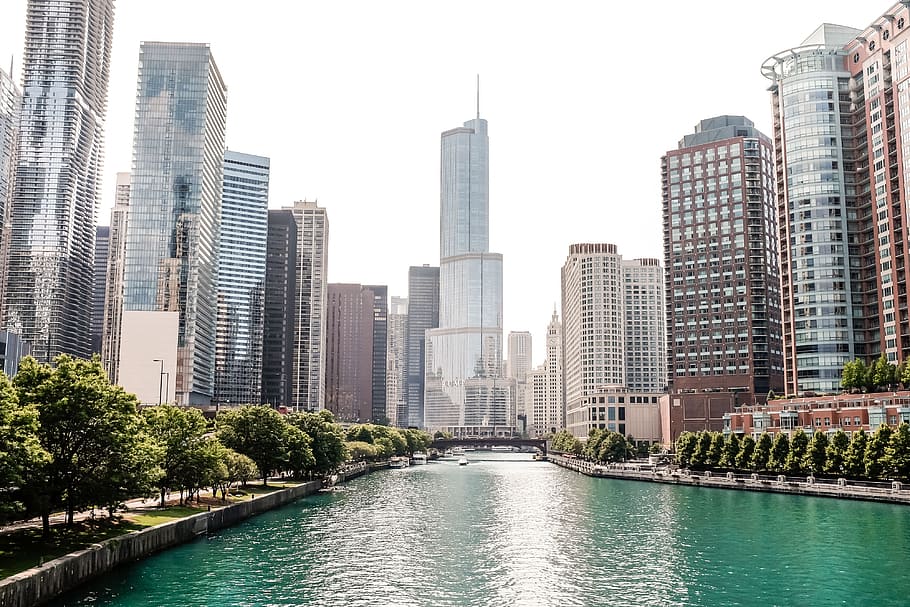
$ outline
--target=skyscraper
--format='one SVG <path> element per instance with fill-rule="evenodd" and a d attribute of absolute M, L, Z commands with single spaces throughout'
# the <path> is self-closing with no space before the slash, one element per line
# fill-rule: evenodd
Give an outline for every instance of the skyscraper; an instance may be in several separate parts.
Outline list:
<path fill-rule="evenodd" d="M 546 334 L 546 357 L 541 369 L 542 377 L 542 387 L 537 385 L 538 379 L 534 380 L 533 424 L 538 434 L 550 434 L 565 428 L 565 408 L 563 338 L 562 324 L 559 320 L 556 310 L 554 309 Z"/>
<path fill-rule="evenodd" d="M 297 243 L 298 228 L 292 211 L 282 210 L 268 210 L 268 225 L 266 267 L 266 279 L 264 297 L 264 315 L 262 401 L 274 407 L 292 405 L 292 383 L 294 355 L 296 278 L 298 248 Z"/>
<path fill-rule="evenodd" d="M 326 367 L 325 408 L 331 411 L 340 422 L 369 422 L 373 414 L 374 374 L 373 347 L 374 329 L 374 302 L 375 294 L 371 287 L 354 284 L 329 284 L 327 290 L 326 321 L 326 344 L 325 349 Z"/>
<path fill-rule="evenodd" d="M 297 201 L 289 209 L 293 213 L 297 226 L 296 286 L 294 323 L 293 366 L 291 382 L 292 400 L 290 404 L 295 410 L 319 410 L 325 406 L 325 343 L 328 239 L 329 235 L 329 225 L 326 209 L 318 206 L 317 202 Z"/>
<path fill-rule="evenodd" d="M 96 226 L 96 231 L 93 264 L 92 304 L 90 329 L 91 349 L 92 354 L 101 354 L 103 334 L 103 324 L 107 286 L 107 266 L 109 254 L 110 236 L 110 226 Z"/>
<path fill-rule="evenodd" d="M 625 335 L 626 386 L 630 391 L 651 392 L 665 392 L 667 385 L 667 363 L 664 285 L 664 271 L 657 258 L 622 260 L 622 269 L 624 289 Z"/>
<path fill-rule="evenodd" d="M 119 384 L 119 363 L 121 326 L 123 307 L 123 293 L 124 267 L 126 255 L 127 222 L 129 210 L 130 192 L 130 172 L 120 172 L 116 177 L 115 202 L 110 214 L 110 234 L 108 256 L 106 264 L 104 311 L 102 333 L 101 358 L 111 382 Z"/>
<path fill-rule="evenodd" d="M 489 252 L 489 162 L 487 122 L 478 116 L 461 127 L 444 132 L 441 137 L 440 254 L 440 297 L 439 328 L 428 331 L 424 419 L 425 426 L 432 430 L 440 429 L 458 435 L 489 435 L 512 434 L 509 382 L 502 375 L 502 255 Z"/>
<path fill-rule="evenodd" d="M 95 223 L 103 148 L 103 137 L 113 26 L 113 0 L 29 0 L 27 9 L 20 136 L 9 237 L 7 282 L 4 318 L 8 329 L 21 335 L 32 347 L 32 354 L 40 360 L 49 360 L 59 353 L 88 356 L 92 347 L 89 339 Z"/>
<path fill-rule="evenodd" d="M 148 318 L 138 325 L 148 329 L 157 317 L 150 312 L 170 312 L 179 314 L 175 375 L 177 403 L 184 405 L 210 404 L 214 387 L 217 302 L 216 298 L 219 227 L 222 199 L 226 88 L 207 44 L 147 42 L 141 44 L 126 259 L 124 273 L 124 319 L 129 313 L 144 312 Z M 121 381 L 125 387 L 147 376 L 148 360 L 127 361 L 121 356 Z M 125 322 L 120 344 L 139 337 L 127 335 Z"/>
<path fill-rule="evenodd" d="M 391 296 L 388 318 L 386 401 L 386 414 L 390 425 L 397 426 L 407 426 L 407 338 L 408 316 L 408 298 Z"/>
<path fill-rule="evenodd" d="M 9 74 L 0 69 L 0 314 L 3 314 L 3 303 L 5 299 L 5 292 L 8 257 L 9 224 L 19 141 L 19 127 L 21 100 L 21 93 Z"/>
<path fill-rule="evenodd" d="M 366 285 L 365 288 L 372 291 L 374 299 L 373 303 L 372 370 L 372 410 L 370 418 L 372 422 L 388 424 L 388 417 L 386 413 L 386 379 L 388 348 L 388 314 L 389 310 L 388 289 L 387 285 Z"/>
<path fill-rule="evenodd" d="M 408 318 L 406 364 L 407 368 L 406 385 L 407 398 L 406 417 L 401 417 L 399 424 L 403 426 L 424 428 L 426 344 L 426 332 L 439 326 L 439 300 L 440 294 L 439 267 L 424 265 L 410 267 L 408 274 Z"/>
<path fill-rule="evenodd" d="M 527 389 L 528 374 L 532 371 L 532 336 L 530 332 L 524 331 L 511 331 L 508 336 L 508 356 L 506 368 L 506 376 L 514 382 L 512 388 L 513 410 L 509 415 L 514 418 L 515 427 L 527 428 L 528 410 L 531 406 L 526 399 L 532 392 Z"/>
<path fill-rule="evenodd" d="M 218 307 L 216 342 L 214 402 L 221 404 L 260 404 L 262 400 L 262 374 L 264 298 L 268 223 L 269 170 L 270 162 L 268 158 L 230 151 L 224 153 L 224 169 L 219 242 L 217 287 Z"/>
<path fill-rule="evenodd" d="M 736 406 L 764 402 L 770 389 L 779 392 L 782 387 L 779 277 L 771 141 L 743 116 L 717 116 L 703 121 L 662 158 L 663 212 L 666 272 L 666 320 L 669 333 L 668 364 L 674 405 L 670 409 L 673 435 L 686 430 L 721 430 L 723 416 Z"/>

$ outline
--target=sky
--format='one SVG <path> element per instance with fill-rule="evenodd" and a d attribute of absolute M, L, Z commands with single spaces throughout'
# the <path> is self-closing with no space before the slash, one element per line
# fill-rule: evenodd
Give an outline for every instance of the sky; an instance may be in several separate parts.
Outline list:
<path fill-rule="evenodd" d="M 389 285 L 390 295 L 406 296 L 408 266 L 439 263 L 439 134 L 476 116 L 476 75 L 480 74 L 480 115 L 490 123 L 490 250 L 504 255 L 504 331 L 532 331 L 535 366 L 543 362 L 545 330 L 560 295 L 560 271 L 572 242 L 615 243 L 624 258 L 662 257 L 660 158 L 703 118 L 724 114 L 745 115 L 770 136 L 771 112 L 768 82 L 759 71 L 768 56 L 798 45 L 824 21 L 863 29 L 894 4 L 837 0 L 707 0 L 634 2 L 580 1 L 384 1 L 117 0 L 106 131 L 106 155 L 98 223 L 108 224 L 116 173 L 130 170 L 139 44 L 144 40 L 208 42 L 228 88 L 227 148 L 271 158 L 270 209 L 302 199 L 317 200 L 330 216 L 328 281 Z M 19 80 L 27 0 L 1 0 L 0 5 L 0 66 L 14 61 L 14 77 Z"/>

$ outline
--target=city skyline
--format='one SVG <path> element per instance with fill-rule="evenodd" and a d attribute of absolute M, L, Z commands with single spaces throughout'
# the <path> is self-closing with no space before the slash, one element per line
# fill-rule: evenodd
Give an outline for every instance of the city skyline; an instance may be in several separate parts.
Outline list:
<path fill-rule="evenodd" d="M 413 231 L 409 228 L 435 226 L 438 212 L 437 133 L 474 108 L 474 73 L 481 73 L 481 110 L 494 126 L 491 183 L 491 248 L 505 255 L 504 331 L 525 330 L 541 335 L 559 294 L 559 266 L 570 242 L 615 242 L 630 258 L 661 256 L 659 157 L 703 116 L 730 113 L 750 116 L 764 133 L 771 131 L 771 101 L 759 67 L 766 58 L 804 38 L 824 21 L 862 28 L 891 6 L 773 2 L 738 13 L 763 38 L 743 46 L 737 28 L 721 27 L 738 16 L 723 2 L 660 6 L 648 30 L 617 27 L 638 18 L 629 7 L 569 6 L 554 14 L 532 4 L 517 14 L 502 7 L 483 7 L 484 20 L 476 25 L 469 6 L 435 8 L 409 3 L 390 8 L 358 4 L 360 20 L 333 6 L 282 5 L 288 19 L 275 20 L 274 12 L 232 3 L 197 2 L 179 7 L 183 20 L 167 19 L 178 4 L 164 0 L 151 11 L 140 2 L 117 5 L 99 223 L 105 223 L 113 197 L 116 172 L 129 170 L 138 45 L 144 39 L 210 43 L 229 86 L 228 147 L 273 157 L 271 209 L 316 197 L 333 217 L 334 232 L 328 281 L 389 285 L 390 295 L 406 295 L 408 265 L 435 264 L 437 243 L 431 230 Z M 284 82 L 285 61 L 265 60 L 266 55 L 314 57 L 288 85 L 296 111 L 262 112 L 263 82 Z M 19 81 L 26 0 L 17 0 L 0 7 L 0 57 L 14 56 L 15 81 Z M 634 48 L 644 54 L 632 69 L 608 72 L 616 48 Z M 470 25 L 477 43 L 468 50 L 438 44 L 436 40 Z M 725 75 L 715 88 L 694 83 L 696 62 L 711 57 L 711 70 Z M 364 137 L 362 133 L 389 122 L 396 124 L 395 142 Z M 281 33 L 303 23 L 313 52 L 288 46 L 298 37 Z M 342 253 L 360 244 L 385 253 L 366 260 Z M 535 125 L 559 118 L 559 129 L 535 129 Z M 543 362 L 542 340 L 536 340 L 533 362 Z M 667 113 L 662 104 L 669 96 L 677 109 Z M 221 13 L 243 18 L 219 20 Z M 546 211 L 558 204 L 559 216 Z M 374 160 L 395 157 L 396 163 Z"/>

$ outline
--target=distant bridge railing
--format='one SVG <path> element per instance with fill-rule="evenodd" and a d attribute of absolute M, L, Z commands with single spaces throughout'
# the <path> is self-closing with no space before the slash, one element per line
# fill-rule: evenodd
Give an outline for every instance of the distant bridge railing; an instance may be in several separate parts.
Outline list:
<path fill-rule="evenodd" d="M 434 439 L 430 448 L 441 449 L 446 449 L 458 446 L 486 447 L 501 446 L 521 447 L 525 446 L 534 447 L 540 449 L 543 453 L 547 453 L 547 441 L 542 439 L 503 438 L 496 437 L 475 437 L 471 438 L 444 438 Z"/>

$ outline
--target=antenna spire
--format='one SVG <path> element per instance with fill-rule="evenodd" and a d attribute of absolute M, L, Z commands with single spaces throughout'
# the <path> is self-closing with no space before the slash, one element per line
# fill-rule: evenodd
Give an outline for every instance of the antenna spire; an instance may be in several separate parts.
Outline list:
<path fill-rule="evenodd" d="M 480 119 L 480 113 L 479 109 L 480 105 L 479 80 L 479 74 L 477 74 L 476 94 L 477 100 L 476 98 L 477 119 Z"/>

